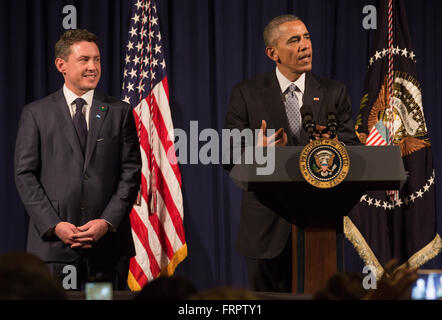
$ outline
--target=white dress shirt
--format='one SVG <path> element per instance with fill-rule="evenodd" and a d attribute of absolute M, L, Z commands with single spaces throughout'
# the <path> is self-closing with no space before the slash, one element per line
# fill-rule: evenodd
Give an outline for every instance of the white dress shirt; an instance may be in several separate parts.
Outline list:
<path fill-rule="evenodd" d="M 94 92 L 94 90 L 90 90 L 83 95 L 82 96 L 78 96 L 69 89 L 67 87 L 65 83 L 63 87 L 63 92 L 73 120 L 76 110 L 76 104 L 73 102 L 79 97 L 85 100 L 86 102 L 83 107 L 82 110 L 83 116 L 84 114 L 86 121 L 88 131 L 89 129 L 89 119 L 90 111 L 92 104 Z"/>
<path fill-rule="evenodd" d="M 302 74 L 296 81 L 292 82 L 285 77 L 279 70 L 277 66 L 276 69 L 276 74 L 281 90 L 281 91 L 284 95 L 286 91 L 289 86 L 293 83 L 297 86 L 298 90 L 295 91 L 296 94 L 298 99 L 299 107 L 301 108 L 303 104 L 303 96 L 305 89 L 305 73 Z"/>

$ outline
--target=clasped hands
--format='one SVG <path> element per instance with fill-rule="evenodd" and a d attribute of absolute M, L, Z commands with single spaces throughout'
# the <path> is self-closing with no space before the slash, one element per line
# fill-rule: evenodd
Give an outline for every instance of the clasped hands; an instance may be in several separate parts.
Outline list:
<path fill-rule="evenodd" d="M 285 133 L 284 128 L 279 128 L 275 133 L 270 136 L 266 136 L 267 123 L 263 119 L 261 126 L 258 136 L 258 140 L 257 145 L 258 147 L 273 146 L 286 146 L 288 141 L 286 131 Z M 315 137 L 318 138 L 322 137 L 323 138 L 330 138 L 330 132 L 321 133 L 327 128 L 324 126 L 316 125 L 316 130 L 322 134 L 315 133 Z M 337 134 L 332 140 L 338 141 Z"/>
<path fill-rule="evenodd" d="M 109 228 L 109 224 L 103 219 L 96 219 L 90 221 L 83 225 L 78 227 L 68 222 L 61 222 L 56 225 L 55 229 L 55 233 L 65 244 L 69 245 L 73 250 L 74 248 L 81 249 L 88 249 L 92 247 L 92 243 L 97 241 L 108 232 Z"/>

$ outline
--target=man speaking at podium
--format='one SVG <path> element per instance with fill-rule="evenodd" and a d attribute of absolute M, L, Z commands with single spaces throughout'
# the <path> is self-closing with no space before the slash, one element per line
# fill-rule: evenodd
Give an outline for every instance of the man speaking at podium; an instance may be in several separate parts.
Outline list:
<path fill-rule="evenodd" d="M 309 135 L 301 129 L 301 117 L 300 108 L 304 105 L 311 107 L 313 120 L 316 124 L 326 124 L 326 110 L 332 106 L 336 111 L 336 118 L 338 123 L 337 138 L 345 144 L 360 144 L 354 132 L 350 102 L 345 86 L 337 81 L 312 74 L 312 45 L 309 33 L 304 23 L 295 15 L 282 15 L 271 20 L 264 29 L 265 54 L 277 65 L 274 70 L 237 84 L 232 90 L 228 112 L 226 118 L 226 128 L 242 130 L 246 128 L 261 129 L 260 135 L 255 143 L 259 146 L 285 146 L 306 145 L 309 141 Z M 290 292 L 292 283 L 292 267 L 291 224 L 277 213 L 280 201 L 275 197 L 272 205 L 264 204 L 256 193 L 244 191 L 242 200 L 239 230 L 236 246 L 237 250 L 246 257 L 249 281 L 252 290 L 261 291 Z M 266 136 L 266 129 L 272 129 L 276 131 L 274 135 Z M 296 203 L 291 203 L 292 210 L 296 211 Z"/>
<path fill-rule="evenodd" d="M 141 161 L 138 138 L 131 106 L 95 90 L 101 75 L 100 55 L 97 37 L 86 30 L 67 30 L 55 45 L 55 65 L 64 78 L 64 86 L 56 92 L 23 108 L 17 135 L 14 164 L 16 185 L 30 220 L 27 245 L 27 250 L 38 256 L 46 263 L 57 278 L 62 279 L 73 269 L 65 269 L 66 264 L 75 267 L 78 284 L 70 284 L 72 289 L 82 289 L 85 282 L 95 279 L 111 281 L 116 289 L 125 289 L 130 257 L 134 255 L 134 247 L 131 232 L 129 214 L 136 197 L 140 181 Z"/>

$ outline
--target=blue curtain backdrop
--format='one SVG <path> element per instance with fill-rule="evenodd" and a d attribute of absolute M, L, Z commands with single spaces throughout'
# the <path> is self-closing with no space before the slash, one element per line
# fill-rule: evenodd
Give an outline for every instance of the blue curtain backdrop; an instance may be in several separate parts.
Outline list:
<path fill-rule="evenodd" d="M 230 91 L 235 83 L 274 68 L 273 64 L 264 54 L 262 31 L 266 23 L 275 16 L 285 13 L 294 13 L 303 19 L 312 35 L 314 57 L 313 72 L 344 82 L 348 87 L 355 118 L 358 111 L 374 31 L 362 28 L 362 8 L 368 4 L 376 4 L 376 0 L 291 0 L 157 0 L 169 79 L 171 112 L 175 126 L 189 132 L 190 121 L 197 120 L 199 129 L 214 128 L 222 132 Z M 23 105 L 46 95 L 62 87 L 62 79 L 54 67 L 53 46 L 62 32 L 63 6 L 71 4 L 76 7 L 78 14 L 78 27 L 88 29 L 97 34 L 101 42 L 102 68 L 103 72 L 99 88 L 114 96 L 120 96 L 123 60 L 130 16 L 130 2 L 125 0 L 66 1 L 62 0 L 6 0 L 0 2 L 0 188 L 0 254 L 25 248 L 27 220 L 13 181 L 13 153 L 18 120 Z M 243 259 L 234 249 L 239 216 L 240 189 L 235 186 L 220 165 L 182 164 L 180 168 L 182 174 L 185 217 L 184 221 L 189 253 L 188 257 L 177 269 L 177 274 L 187 277 L 200 289 L 225 284 L 247 285 L 247 276 Z M 442 27 L 437 16 L 442 10 L 442 2 L 437 0 L 415 1 L 408 0 L 406 4 L 409 25 L 417 60 L 418 73 L 423 89 L 424 109 L 433 147 L 437 181 L 438 219 L 442 220 L 441 200 L 442 120 L 439 101 L 442 82 L 442 40 Z M 347 242 L 345 250 L 346 268 L 350 271 L 362 271 L 362 263 Z M 442 268 L 442 256 L 424 266 L 430 268 Z M 442 234 L 441 222 L 437 231 Z"/>

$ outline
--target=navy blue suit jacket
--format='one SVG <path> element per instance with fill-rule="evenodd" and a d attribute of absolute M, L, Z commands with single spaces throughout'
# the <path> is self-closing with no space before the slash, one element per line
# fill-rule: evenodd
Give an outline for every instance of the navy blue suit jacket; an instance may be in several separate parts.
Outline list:
<path fill-rule="evenodd" d="M 15 182 L 26 211 L 30 218 L 27 246 L 28 250 L 47 262 L 67 262 L 75 260 L 79 255 L 81 250 L 71 248 L 54 235 L 48 236 L 48 231 L 61 221 L 66 221 L 78 226 L 99 218 L 107 220 L 117 231 L 109 232 L 94 244 L 92 249 L 87 249 L 91 255 L 104 263 L 112 263 L 121 258 L 128 258 L 134 255 L 134 247 L 131 232 L 129 214 L 136 197 L 141 177 L 141 159 L 138 138 L 131 106 L 119 100 L 95 91 L 90 112 L 89 129 L 85 156 L 81 149 L 63 91 L 60 90 L 44 98 L 26 105 L 22 112 L 16 141 L 14 165 L 15 169 Z"/>

